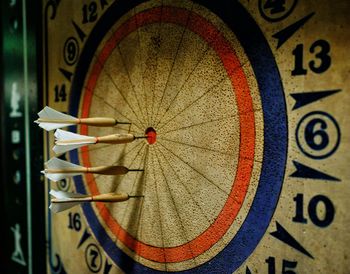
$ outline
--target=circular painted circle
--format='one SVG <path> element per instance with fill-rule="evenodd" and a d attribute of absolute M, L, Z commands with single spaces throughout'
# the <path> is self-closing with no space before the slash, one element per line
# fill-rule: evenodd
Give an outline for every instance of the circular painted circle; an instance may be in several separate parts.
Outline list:
<path fill-rule="evenodd" d="M 91 272 L 93 273 L 97 273 L 101 270 L 103 263 L 101 253 L 97 245 L 92 243 L 91 243 L 86 247 L 85 252 L 85 260 L 86 264 Z"/>
<path fill-rule="evenodd" d="M 128 33 L 140 27 L 143 19 L 144 24 L 153 24 L 161 19 L 162 23 L 169 22 L 180 25 L 186 23 L 186 27 L 199 36 L 218 54 L 236 93 L 236 101 L 239 115 L 240 135 L 239 151 L 236 178 L 230 193 L 235 196 L 229 196 L 215 221 L 204 231 L 191 241 L 175 247 L 153 246 L 137 241 L 125 232 L 122 227 L 117 227 L 115 231 L 118 235 L 119 240 L 124 239 L 123 245 L 135 245 L 139 255 L 160 262 L 176 262 L 194 258 L 212 247 L 226 232 L 234 220 L 240 209 L 249 185 L 254 156 L 255 127 L 253 105 L 249 96 L 249 86 L 244 83 L 245 75 L 239 64 L 237 67 L 237 58 L 220 34 L 210 23 L 201 16 L 191 13 L 196 23 L 200 22 L 204 32 L 194 24 L 192 29 L 183 18 L 188 18 L 188 13 L 185 9 L 176 11 L 177 15 L 187 15 L 187 17 L 171 17 L 171 7 L 158 9 L 154 8 L 133 17 L 135 21 L 129 20 L 130 24 L 120 28 L 112 35 L 115 44 L 106 43 L 96 62 L 92 60 L 95 52 L 100 42 L 117 18 L 116 13 L 124 14 L 133 8 L 133 3 L 125 6 L 113 5 L 97 24 L 87 42 L 82 53 L 72 87 L 76 92 L 72 93 L 70 109 L 72 114 L 77 114 L 80 105 L 82 110 L 82 116 L 89 114 L 89 106 L 85 104 L 91 100 L 93 87 L 88 84 L 84 96 L 79 91 L 83 90 L 83 84 L 87 75 L 87 68 L 91 62 L 95 70 L 88 79 L 87 83 L 93 83 L 98 76 L 104 64 L 104 57 L 107 61 L 109 47 L 114 47 L 118 40 Z M 253 68 L 260 92 L 264 124 L 264 152 L 259 181 L 254 199 L 241 227 L 228 244 L 211 258 L 210 264 L 206 263 L 201 264 L 195 268 L 190 267 L 191 271 L 212 271 L 216 269 L 231 272 L 238 268 L 243 261 L 250 255 L 265 232 L 277 203 L 283 179 L 287 144 L 286 140 L 287 132 L 284 97 L 277 70 L 270 51 L 260 31 L 245 10 L 238 4 L 230 3 L 232 9 L 218 9 L 217 2 L 214 8 L 210 4 L 202 3 L 209 9 L 220 17 L 232 30 L 243 47 Z M 101 223 L 101 217 L 112 232 L 117 224 L 104 205 L 97 205 L 98 210 L 94 209 L 89 205 L 84 205 L 84 212 L 91 228 L 100 244 L 115 263 L 125 271 L 144 272 L 157 271 L 135 261 L 114 243 L 106 229 Z M 76 189 L 85 194 L 87 190 L 79 178 L 76 182 Z M 87 177 L 86 182 L 90 192 L 94 193 L 94 179 Z M 85 164 L 89 164 L 89 153 L 83 149 L 81 155 Z M 74 150 L 70 155 L 73 161 L 78 161 L 78 155 Z M 246 30 L 239 29 L 239 24 L 246 24 Z M 254 37 L 247 33 L 247 29 L 253 31 Z M 87 133 L 86 128 L 82 127 L 80 133 Z M 164 12 L 167 16 L 158 16 Z M 266 75 L 267 68 L 270 73 Z M 120 233 L 126 233 L 122 237 Z"/>
<path fill-rule="evenodd" d="M 330 156 L 338 149 L 340 142 L 341 134 L 339 126 L 336 120 L 329 114 L 325 112 L 321 111 L 314 111 L 309 113 L 302 117 L 297 126 L 296 131 L 296 138 L 297 144 L 300 150 L 306 155 L 311 158 L 316 159 L 322 159 L 326 158 Z"/>
<path fill-rule="evenodd" d="M 68 191 L 71 185 L 71 179 L 65 179 L 58 181 L 57 186 L 59 190 L 64 191 Z"/>
<path fill-rule="evenodd" d="M 293 11 L 296 6 L 298 1 L 296 0 L 279 1 L 263 0 L 259 0 L 259 10 L 262 17 L 266 20 L 270 22 L 277 22 L 282 20 L 288 17 Z"/>
<path fill-rule="evenodd" d="M 72 37 L 69 37 L 66 41 L 64 45 L 63 54 L 66 64 L 71 65 L 75 64 L 77 61 L 79 57 L 79 44 L 76 38 Z"/>

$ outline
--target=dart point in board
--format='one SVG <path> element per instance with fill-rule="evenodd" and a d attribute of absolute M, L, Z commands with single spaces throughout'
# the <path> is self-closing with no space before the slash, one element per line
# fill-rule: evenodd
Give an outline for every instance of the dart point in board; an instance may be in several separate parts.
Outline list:
<path fill-rule="evenodd" d="M 42 128 L 48 131 L 72 125 L 84 124 L 84 125 L 100 127 L 112 127 L 118 124 L 132 124 L 129 122 L 120 122 L 113 118 L 103 117 L 79 118 L 57 111 L 47 106 L 38 113 L 39 118 L 35 122 Z"/>

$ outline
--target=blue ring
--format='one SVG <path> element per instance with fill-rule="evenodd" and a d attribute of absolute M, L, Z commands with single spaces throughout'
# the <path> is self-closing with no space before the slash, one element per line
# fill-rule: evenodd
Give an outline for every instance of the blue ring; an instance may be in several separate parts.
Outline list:
<path fill-rule="evenodd" d="M 284 178 L 285 166 L 287 154 L 287 118 L 284 94 L 279 72 L 272 53 L 264 36 L 253 19 L 240 3 L 234 1 L 216 0 L 218 1 L 206 0 L 204 1 L 196 1 L 218 15 L 232 30 L 240 42 L 246 53 L 254 71 L 261 95 L 264 124 L 264 147 L 263 160 L 260 179 L 256 194 L 250 210 L 240 229 L 228 245 L 208 262 L 189 270 L 181 271 L 179 273 L 231 273 L 238 269 L 254 250 L 265 233 L 268 227 L 278 202 Z M 143 1 L 129 0 L 124 2 L 114 2 L 95 26 L 90 35 L 82 52 L 72 84 L 72 90 L 69 110 L 71 114 L 77 115 L 81 93 L 85 77 L 93 55 L 98 45 L 108 30 L 118 18 Z M 167 273 L 162 271 L 155 270 L 136 262 L 119 248 L 108 235 L 89 204 L 85 204 L 82 208 L 92 230 L 100 244 L 113 261 L 123 270 L 128 273 Z M 78 192 L 87 193 L 81 177 L 77 177 L 75 186 Z M 78 151 L 70 151 L 72 161 L 78 163 Z M 76 126 L 71 128 L 76 131 Z"/>

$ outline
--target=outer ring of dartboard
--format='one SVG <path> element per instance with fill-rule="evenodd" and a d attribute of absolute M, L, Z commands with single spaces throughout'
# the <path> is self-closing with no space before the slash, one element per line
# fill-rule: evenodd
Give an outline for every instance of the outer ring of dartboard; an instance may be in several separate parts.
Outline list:
<path fill-rule="evenodd" d="M 258 3 L 259 9 L 259 11 L 262 17 L 266 20 L 270 22 L 277 22 L 282 20 L 288 17 L 294 10 L 297 4 L 298 0 L 293 0 L 293 2 L 292 4 L 287 11 L 283 13 L 278 17 L 274 17 L 268 16 L 264 10 L 263 5 L 263 0 L 259 0 L 259 5 Z"/>
<path fill-rule="evenodd" d="M 265 38 L 253 19 L 240 3 L 226 0 L 208 1 L 195 1 L 204 6 L 219 16 L 235 34 L 244 49 L 255 74 L 261 96 L 264 124 L 264 146 L 263 161 L 257 191 L 248 214 L 238 232 L 225 248 L 208 262 L 190 270 L 180 271 L 184 273 L 209 273 L 219 270 L 223 273 L 233 272 L 243 263 L 254 250 L 266 231 L 278 202 L 283 182 L 287 151 L 287 119 L 284 95 L 279 73 L 272 53 Z M 69 109 L 71 114 L 77 116 L 84 83 L 90 63 L 99 43 L 116 20 L 143 1 L 115 1 L 97 23 L 91 33 L 81 54 L 72 84 L 72 90 Z M 90 227 L 100 244 L 112 260 L 122 269 L 127 272 L 140 273 L 161 273 L 162 271 L 154 270 L 135 261 L 119 248 L 109 236 L 90 205 L 86 204 L 82 207 Z M 77 192 L 86 193 L 86 189 L 82 183 L 82 179 L 78 177 L 76 184 Z M 72 161 L 78 162 L 78 152 L 73 150 L 70 154 Z M 76 131 L 76 126 L 71 128 Z"/>

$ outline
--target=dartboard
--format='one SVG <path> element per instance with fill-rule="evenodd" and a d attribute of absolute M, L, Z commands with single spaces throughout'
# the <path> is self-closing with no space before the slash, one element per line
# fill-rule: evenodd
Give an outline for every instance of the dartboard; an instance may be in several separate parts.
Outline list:
<path fill-rule="evenodd" d="M 121 165 L 138 171 L 119 176 L 108 176 L 89 173 L 58 182 L 47 182 L 48 188 L 90 195 L 109 193 L 125 193 L 138 196 L 121 203 L 86 203 L 56 215 L 49 211 L 47 217 L 49 252 L 49 267 L 53 273 L 149 273 L 172 272 L 195 273 L 304 273 L 345 273 L 350 268 L 344 256 L 348 248 L 337 231 L 345 231 L 346 216 L 345 181 L 350 175 L 346 168 L 347 155 L 343 144 L 347 142 L 345 123 L 346 100 L 345 83 L 349 66 L 339 60 L 344 50 L 338 37 L 346 23 L 345 8 L 350 6 L 344 1 L 326 11 L 327 3 L 292 1 L 102 1 L 48 1 L 45 7 L 45 104 L 79 118 L 110 117 L 131 124 L 118 124 L 112 127 L 71 126 L 66 129 L 79 135 L 100 136 L 129 133 L 137 137 L 133 142 L 125 144 L 98 144 L 79 148 L 61 155 L 62 159 L 86 167 Z M 53 135 L 48 133 L 46 143 L 47 160 L 52 157 Z M 338 21 L 324 29 L 323 18 L 330 20 L 336 10 Z M 329 258 L 329 250 L 341 245 L 338 258 Z"/>

